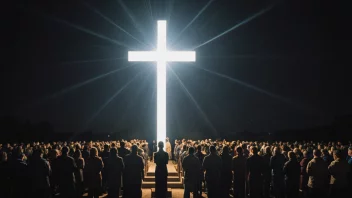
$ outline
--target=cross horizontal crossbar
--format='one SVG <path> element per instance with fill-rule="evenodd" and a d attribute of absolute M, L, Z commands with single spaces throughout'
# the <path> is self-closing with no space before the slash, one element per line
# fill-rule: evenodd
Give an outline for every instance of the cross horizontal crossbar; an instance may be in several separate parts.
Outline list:
<path fill-rule="evenodd" d="M 196 55 L 195 51 L 168 51 L 164 52 L 152 51 L 129 51 L 128 54 L 128 61 L 133 61 L 154 62 L 162 61 L 171 62 L 194 62 L 196 59 Z"/>

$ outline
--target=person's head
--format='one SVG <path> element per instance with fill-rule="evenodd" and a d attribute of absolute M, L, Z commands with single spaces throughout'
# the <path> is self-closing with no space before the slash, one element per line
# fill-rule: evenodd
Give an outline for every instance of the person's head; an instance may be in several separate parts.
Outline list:
<path fill-rule="evenodd" d="M 195 151 L 194 147 L 189 147 L 188 150 L 189 155 L 193 155 Z"/>
<path fill-rule="evenodd" d="M 110 145 L 106 144 L 104 146 L 104 151 L 109 151 L 109 146 Z"/>
<path fill-rule="evenodd" d="M 315 149 L 314 151 L 313 149 L 313 153 L 314 157 L 321 157 L 321 151 L 319 149 Z"/>
<path fill-rule="evenodd" d="M 80 150 L 81 149 L 81 145 L 78 143 L 76 144 L 75 145 L 75 150 Z"/>
<path fill-rule="evenodd" d="M 304 151 L 303 154 L 304 159 L 305 158 L 309 158 L 309 154 L 308 151 Z"/>
<path fill-rule="evenodd" d="M 243 148 L 239 146 L 239 147 L 236 148 L 237 155 L 241 156 L 242 154 L 243 156 Z"/>
<path fill-rule="evenodd" d="M 137 154 L 138 150 L 138 146 L 137 145 L 133 145 L 131 148 L 131 153 L 133 154 Z"/>
<path fill-rule="evenodd" d="M 16 157 L 16 159 L 23 159 L 24 155 L 24 153 L 22 147 L 17 147 L 13 152 L 14 157 Z"/>
<path fill-rule="evenodd" d="M 161 151 L 164 147 L 164 143 L 161 141 L 159 141 L 158 143 L 158 147 Z"/>
<path fill-rule="evenodd" d="M 78 159 L 82 157 L 82 155 L 80 150 L 75 150 L 73 157 L 76 159 Z"/>
<path fill-rule="evenodd" d="M 91 158 L 96 157 L 98 156 L 98 151 L 96 147 L 92 147 L 90 150 L 90 157 L 93 157 Z"/>
<path fill-rule="evenodd" d="M 201 152 L 202 147 L 200 146 L 202 145 L 198 145 L 197 147 L 197 151 L 200 152 Z"/>
<path fill-rule="evenodd" d="M 229 154 L 229 147 L 228 146 L 224 146 L 223 149 L 222 153 L 226 155 Z"/>
<path fill-rule="evenodd" d="M 209 149 L 211 154 L 215 154 L 216 152 L 216 147 L 212 145 L 211 147 L 210 145 L 210 149 Z"/>
<path fill-rule="evenodd" d="M 342 156 L 342 152 L 339 150 L 334 150 L 333 155 L 334 160 L 341 159 Z"/>
<path fill-rule="evenodd" d="M 6 152 L 2 152 L 0 153 L 1 157 L 1 159 L 0 157 L 1 162 L 6 162 L 8 158 L 7 157 L 7 153 Z"/>
<path fill-rule="evenodd" d="M 282 154 L 281 153 L 281 151 L 280 146 L 279 148 L 278 146 L 274 148 L 274 155 Z"/>
<path fill-rule="evenodd" d="M 256 146 L 252 146 L 251 145 L 250 150 L 253 155 L 257 155 L 258 153 L 258 148 Z"/>
<path fill-rule="evenodd" d="M 63 156 L 67 156 L 69 151 L 69 148 L 67 146 L 63 146 L 65 147 L 62 147 L 61 152 Z"/>
<path fill-rule="evenodd" d="M 329 154 L 328 150 L 327 149 L 323 149 L 322 152 L 324 156 L 328 156 Z"/>
<path fill-rule="evenodd" d="M 265 149 L 265 154 L 270 154 L 271 156 L 271 150 L 270 146 L 266 146 Z"/>
<path fill-rule="evenodd" d="M 187 150 L 187 146 L 188 145 L 184 144 L 182 150 L 185 151 Z"/>
<path fill-rule="evenodd" d="M 352 157 L 352 146 L 348 148 L 348 154 L 351 158 Z"/>
<path fill-rule="evenodd" d="M 117 156 L 117 149 L 114 147 L 113 146 L 110 150 L 110 156 Z"/>
<path fill-rule="evenodd" d="M 120 142 L 120 147 L 123 148 L 125 147 L 125 142 L 123 141 Z"/>
<path fill-rule="evenodd" d="M 296 155 L 293 151 L 289 151 L 288 154 L 288 158 L 291 160 L 296 160 L 297 158 L 296 159 Z"/>
<path fill-rule="evenodd" d="M 33 152 L 33 157 L 37 158 L 41 158 L 43 155 L 43 153 L 42 149 L 38 148 L 39 149 L 35 149 Z"/>

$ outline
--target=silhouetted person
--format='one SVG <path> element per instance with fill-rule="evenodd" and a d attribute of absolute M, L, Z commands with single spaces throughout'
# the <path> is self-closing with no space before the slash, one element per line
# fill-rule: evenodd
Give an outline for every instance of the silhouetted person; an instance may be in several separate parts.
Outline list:
<path fill-rule="evenodd" d="M 258 151 L 257 147 L 252 146 L 250 150 L 251 154 L 251 155 L 247 160 L 246 165 L 247 177 L 249 180 L 249 193 L 251 198 L 260 198 L 262 195 L 262 185 L 263 187 L 262 180 L 262 176 L 264 165 L 263 158 L 258 155 Z"/>
<path fill-rule="evenodd" d="M 69 156 L 68 155 L 69 151 L 68 147 L 64 146 L 61 151 L 62 155 L 58 157 L 57 161 L 58 181 L 60 196 L 63 198 L 71 198 L 76 197 L 75 184 L 75 177 L 74 173 L 76 172 L 77 168 L 76 164 L 73 158 Z"/>
<path fill-rule="evenodd" d="M 206 184 L 205 183 L 204 176 L 204 172 L 201 166 L 201 169 L 199 173 L 198 185 L 197 187 L 198 193 L 197 191 L 198 195 L 198 196 L 202 196 L 202 183 Z M 197 152 L 194 154 L 198 159 L 201 165 L 202 165 L 205 155 L 202 153 L 202 149 L 201 145 L 198 145 L 197 148 Z M 180 147 L 181 146 L 177 147 L 180 148 Z"/>
<path fill-rule="evenodd" d="M 102 184 L 103 192 L 106 192 L 107 186 L 107 177 L 108 177 L 105 172 L 106 172 L 107 166 L 107 162 L 110 155 L 110 146 L 107 144 L 105 144 L 104 147 L 104 149 L 102 153 L 101 152 L 101 157 L 103 161 L 104 167 L 102 171 Z"/>
<path fill-rule="evenodd" d="M 263 183 L 263 197 L 265 198 L 269 198 L 270 196 L 270 186 L 272 178 L 271 170 L 270 165 L 270 161 L 272 156 L 271 151 L 271 150 L 270 146 L 266 146 L 264 149 L 264 153 L 263 158 L 264 162 Z"/>
<path fill-rule="evenodd" d="M 58 170 L 57 159 L 59 155 L 58 150 L 54 149 L 51 149 L 49 152 L 49 162 L 52 172 L 51 176 L 49 177 L 51 188 L 51 194 L 54 195 L 56 194 L 56 189 L 58 185 Z"/>
<path fill-rule="evenodd" d="M 80 150 L 76 150 L 74 154 L 74 158 L 77 168 L 75 175 L 76 184 L 76 188 L 77 194 L 79 197 L 83 194 L 84 190 L 84 174 L 85 162 L 83 158 Z"/>
<path fill-rule="evenodd" d="M 315 198 L 321 198 L 326 197 L 326 196 L 328 192 L 327 190 L 329 186 L 329 176 L 328 167 L 326 163 L 321 157 L 321 151 L 317 149 L 313 151 L 314 158 L 308 163 L 307 168 L 306 170 L 309 177 L 309 179 L 308 184 L 310 197 Z"/>
<path fill-rule="evenodd" d="M 10 197 L 10 167 L 8 162 L 7 153 L 5 152 L 0 151 L 0 198 L 3 198 Z"/>
<path fill-rule="evenodd" d="M 333 160 L 334 162 L 334 159 L 332 155 L 330 155 L 327 149 L 323 149 L 322 154 L 322 159 L 326 162 L 328 166 L 330 165 Z"/>
<path fill-rule="evenodd" d="M 121 141 L 120 144 L 120 148 L 118 148 L 118 155 L 122 158 L 124 159 L 125 157 L 126 156 L 130 154 L 131 152 L 127 149 L 125 147 L 125 142 Z"/>
<path fill-rule="evenodd" d="M 122 158 L 118 156 L 117 155 L 117 149 L 115 148 L 111 148 L 110 151 L 110 156 L 108 160 L 107 161 L 107 167 L 105 170 L 107 175 L 108 193 L 108 197 L 111 198 L 119 198 L 121 184 L 123 169 L 124 171 L 124 163 Z"/>
<path fill-rule="evenodd" d="M 301 176 L 300 187 L 302 191 L 304 196 L 306 196 L 308 192 L 308 185 L 307 187 L 308 181 L 308 175 L 306 171 L 307 166 L 310 160 L 309 159 L 308 152 L 306 151 L 303 152 L 303 157 L 301 161 L 300 160 L 301 172 Z"/>
<path fill-rule="evenodd" d="M 283 169 L 286 159 L 284 155 L 280 153 L 282 152 L 281 151 L 279 147 L 275 147 L 274 150 L 274 155 L 271 157 L 270 166 L 272 170 L 273 180 L 273 185 L 275 198 L 284 198 L 285 194 L 285 183 Z"/>
<path fill-rule="evenodd" d="M 221 184 L 221 189 L 220 187 L 221 193 L 221 197 L 228 198 L 230 193 L 230 190 L 232 182 L 232 158 L 229 152 L 229 147 L 224 145 L 222 154 L 220 156 L 222 161 L 221 176 L 220 182 Z"/>
<path fill-rule="evenodd" d="M 236 150 L 237 155 L 232 159 L 233 183 L 234 181 L 234 197 L 237 198 L 244 198 L 245 196 L 246 173 L 246 159 L 243 154 L 243 150 L 242 147 L 237 147 Z"/>
<path fill-rule="evenodd" d="M 144 167 L 143 158 L 138 155 L 137 156 L 138 147 L 134 144 L 131 149 L 132 150 L 131 154 L 128 155 L 123 159 L 125 164 L 125 169 L 123 174 L 124 197 L 129 198 L 139 198 L 142 196 L 141 187 L 142 181 L 144 178 Z"/>
<path fill-rule="evenodd" d="M 88 146 L 86 144 L 83 148 L 82 155 L 83 159 L 86 161 L 89 157 L 90 153 L 89 152 Z"/>
<path fill-rule="evenodd" d="M 30 175 L 31 186 L 32 192 L 32 196 L 38 198 L 45 198 L 50 197 L 51 193 L 50 188 L 49 176 L 51 175 L 51 169 L 49 163 L 49 162 L 42 158 L 43 156 L 43 152 L 41 149 L 37 149 L 33 151 L 33 156 L 28 167 Z"/>
<path fill-rule="evenodd" d="M 208 197 L 211 198 L 219 197 L 219 188 L 221 173 L 222 164 L 221 159 L 217 154 L 215 146 L 210 146 L 210 154 L 204 158 L 203 165 L 203 170 L 205 170 L 206 174 L 205 173 L 205 178 L 207 185 L 208 193 Z"/>
<path fill-rule="evenodd" d="M 293 151 L 289 151 L 288 154 L 289 161 L 286 162 L 283 169 L 285 176 L 286 192 L 287 198 L 298 198 L 299 194 L 300 174 L 300 165 L 296 158 L 296 156 L 294 152 Z"/>
<path fill-rule="evenodd" d="M 156 165 L 155 172 L 155 179 L 156 183 L 155 186 L 155 190 L 156 198 L 165 198 L 167 194 L 167 179 L 168 173 L 167 166 L 169 158 L 169 157 L 168 153 L 163 150 L 164 146 L 164 144 L 161 140 L 159 143 L 158 141 L 158 148 L 159 148 L 158 152 L 155 153 L 154 157 L 154 161 Z"/>
<path fill-rule="evenodd" d="M 199 197 L 198 190 L 200 176 L 199 178 L 199 173 L 202 169 L 201 164 L 199 160 L 194 154 L 194 149 L 195 148 L 191 147 L 187 150 L 189 154 L 185 157 L 183 161 L 182 166 L 184 173 L 184 198 L 189 198 L 190 196 L 190 192 L 193 192 L 193 197 Z"/>
<path fill-rule="evenodd" d="M 350 168 L 350 173 L 348 175 L 349 184 L 349 188 L 352 188 L 352 147 L 351 145 L 348 149 L 348 154 L 347 158 L 346 158 Z"/>
<path fill-rule="evenodd" d="M 103 169 L 104 165 L 102 160 L 98 155 L 98 150 L 94 147 L 90 149 L 90 156 L 86 162 L 86 168 L 85 166 L 86 176 L 85 181 L 86 181 L 88 189 L 88 197 L 93 198 L 98 198 L 101 193 L 102 183 L 102 176 L 101 172 Z"/>
<path fill-rule="evenodd" d="M 169 139 L 166 139 L 166 144 L 165 142 L 166 146 L 165 144 L 165 149 L 168 154 L 170 161 L 172 158 L 172 147 L 170 141 L 169 143 Z"/>
<path fill-rule="evenodd" d="M 11 169 L 10 177 L 12 189 L 12 196 L 10 197 L 17 198 L 24 198 L 28 197 L 29 190 L 30 190 L 29 186 L 30 184 L 28 168 L 27 164 L 23 161 L 23 160 L 25 156 L 21 147 L 18 147 L 13 153 L 13 159 L 10 163 L 10 171 Z"/>
<path fill-rule="evenodd" d="M 350 172 L 350 168 L 348 162 L 347 162 L 343 159 L 342 158 L 342 154 L 340 150 L 335 150 L 333 155 L 334 161 L 332 161 L 328 168 L 329 172 L 331 175 L 330 183 L 331 187 L 331 196 L 334 197 L 343 197 L 348 194 L 348 175 Z"/>

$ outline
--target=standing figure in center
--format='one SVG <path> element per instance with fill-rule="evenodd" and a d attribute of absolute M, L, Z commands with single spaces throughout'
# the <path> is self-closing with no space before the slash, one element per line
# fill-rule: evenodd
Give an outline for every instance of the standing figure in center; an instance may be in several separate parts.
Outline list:
<path fill-rule="evenodd" d="M 171 142 L 170 144 L 168 137 L 166 140 L 166 146 L 165 144 L 166 151 L 168 155 L 170 161 L 172 158 L 172 151 Z"/>
<path fill-rule="evenodd" d="M 167 168 L 168 160 L 169 158 L 168 153 L 163 150 L 164 146 L 164 144 L 161 140 L 159 143 L 158 141 L 158 147 L 159 149 L 157 153 L 155 153 L 154 160 L 154 161 L 156 165 L 155 173 L 156 187 L 156 198 L 166 198 L 167 188 L 167 180 L 168 172 Z"/>

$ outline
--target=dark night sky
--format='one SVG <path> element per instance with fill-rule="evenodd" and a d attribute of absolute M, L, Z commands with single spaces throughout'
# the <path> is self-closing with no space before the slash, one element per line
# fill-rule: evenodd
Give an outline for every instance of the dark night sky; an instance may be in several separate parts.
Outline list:
<path fill-rule="evenodd" d="M 349 66 L 351 53 L 351 20 L 350 3 L 331 1 L 271 1 L 265 0 L 231 1 L 219 0 L 211 3 L 199 17 L 180 35 L 171 50 L 190 50 L 277 2 L 273 8 L 264 14 L 207 44 L 196 49 L 197 59 L 196 64 L 184 63 L 175 63 L 169 64 L 197 103 L 202 113 L 187 95 L 172 71 L 168 69 L 167 116 L 169 133 L 184 135 L 190 132 L 203 131 L 207 134 L 217 135 L 235 131 L 267 132 L 276 130 L 304 128 L 330 124 L 335 116 L 352 114 Z M 143 43 L 156 45 L 156 19 L 168 19 L 168 44 L 172 42 L 182 30 L 208 2 L 204 0 L 123 0 L 127 13 L 118 1 L 33 1 L 5 6 L 3 29 L 6 51 L 1 73 L 2 85 L 2 105 L 0 109 L 1 116 L 13 115 L 36 122 L 46 120 L 52 123 L 57 131 L 81 131 L 89 128 L 95 132 L 114 132 L 124 130 L 150 132 L 155 131 L 156 100 L 155 95 L 155 63 L 141 63 L 111 74 L 82 86 L 68 88 L 98 76 L 131 64 L 127 62 L 127 50 L 154 50 L 141 44 L 104 19 L 99 13 L 103 14 Z M 104 103 L 139 72 L 142 72 L 98 114 L 97 113 Z M 97 34 L 93 35 L 73 27 L 75 24 Z M 95 36 L 102 35 L 111 40 Z M 217 72 L 220 76 L 207 71 Z M 212 131 L 213 126 L 217 132 Z"/>

